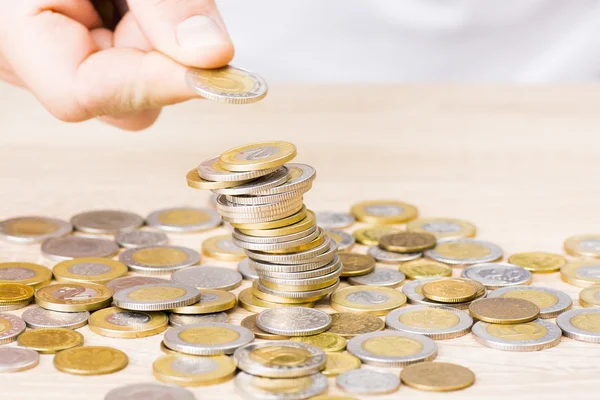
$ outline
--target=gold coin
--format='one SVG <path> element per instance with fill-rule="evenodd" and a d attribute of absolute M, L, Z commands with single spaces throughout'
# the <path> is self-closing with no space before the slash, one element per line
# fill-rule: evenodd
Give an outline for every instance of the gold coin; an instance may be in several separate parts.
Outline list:
<path fill-rule="evenodd" d="M 263 300 L 254 296 L 252 288 L 248 288 L 243 290 L 238 294 L 238 298 L 240 306 L 249 311 L 257 313 L 273 308 L 289 307 L 290 306 L 307 307 L 312 308 L 315 304 L 314 302 L 294 303 L 276 303 Z"/>
<path fill-rule="evenodd" d="M 327 358 L 325 368 L 322 372 L 325 376 L 330 377 L 334 377 L 344 372 L 355 369 L 359 369 L 361 366 L 360 360 L 356 357 L 346 352 L 340 353 L 333 353 L 331 352 L 327 354 Z"/>
<path fill-rule="evenodd" d="M 355 216 L 358 221 L 367 223 L 380 224 L 401 224 L 417 218 L 418 212 L 414 206 L 403 202 L 390 200 L 376 200 L 374 201 L 367 201 L 356 204 L 352 206 L 350 213 Z"/>
<path fill-rule="evenodd" d="M 295 146 L 291 143 L 280 141 L 267 141 L 254 143 L 236 147 L 226 151 L 221 155 L 219 159 L 224 169 L 237 172 L 252 171 L 278 167 L 283 165 L 295 157 L 297 153 Z"/>
<path fill-rule="evenodd" d="M 138 338 L 145 337 L 157 334 L 167 329 L 168 325 L 168 318 L 166 314 L 161 312 L 132 311 L 121 309 L 117 307 L 110 307 L 95 312 L 89 317 L 88 324 L 90 330 L 102 336 L 122 338 Z"/>
<path fill-rule="evenodd" d="M 34 293 L 34 289 L 27 285 L 20 283 L 0 283 L 0 305 L 13 305 L 18 304 L 29 303 L 33 297 Z"/>
<path fill-rule="evenodd" d="M 357 242 L 364 245 L 375 246 L 379 245 L 381 237 L 402 232 L 402 231 L 396 228 L 391 227 L 387 226 L 373 226 L 360 229 L 353 232 L 353 236 Z"/>
<path fill-rule="evenodd" d="M 454 239 L 459 238 L 466 238 L 475 237 L 476 233 L 476 227 L 472 224 L 466 221 L 460 219 L 446 218 L 422 218 L 412 221 L 407 224 L 407 231 L 414 232 L 424 232 L 432 234 L 438 239 L 445 239 L 450 238 Z"/>
<path fill-rule="evenodd" d="M 460 277 L 462 278 L 453 278 L 456 279 L 461 280 L 466 282 L 474 286 L 476 290 L 476 293 L 475 298 L 477 298 L 481 296 L 486 292 L 486 288 L 485 287 L 481 282 L 477 281 L 468 278 L 464 278 Z"/>
<path fill-rule="evenodd" d="M 240 325 L 252 331 L 257 338 L 269 340 L 289 340 L 290 338 L 286 336 L 278 335 L 269 333 L 264 331 L 257 327 L 256 320 L 257 314 L 253 314 L 248 316 L 241 321 Z"/>
<path fill-rule="evenodd" d="M 52 274 L 51 270 L 41 265 L 31 263 L 17 262 L 7 262 L 3 263 L 0 263 L 0 283 L 21 283 L 32 287 L 35 289 L 46 285 L 50 283 L 52 279 Z"/>
<path fill-rule="evenodd" d="M 100 346 L 82 346 L 60 351 L 54 358 L 54 366 L 60 371 L 76 375 L 99 375 L 113 373 L 124 369 L 128 363 L 128 357 L 124 352 L 110 347 Z"/>
<path fill-rule="evenodd" d="M 598 286 L 591 286 L 582 290 L 579 294 L 579 302 L 582 307 L 600 307 L 600 285 Z"/>
<path fill-rule="evenodd" d="M 478 320 L 490 323 L 505 324 L 516 324 L 529 322 L 537 318 L 540 312 L 540 308 L 532 302 L 518 298 L 499 297 L 495 298 L 485 298 L 472 302 L 469 307 L 469 311 L 472 316 Z"/>
<path fill-rule="evenodd" d="M 268 253 L 271 254 L 284 254 L 295 253 L 310 250 L 315 248 L 319 246 L 325 242 L 326 235 L 322 232 L 313 240 L 305 244 L 295 247 L 282 250 L 269 250 Z"/>
<path fill-rule="evenodd" d="M 256 233 L 257 230 L 269 230 L 277 228 L 287 227 L 293 224 L 295 224 L 303 220 L 307 217 L 308 213 L 306 207 L 303 205 L 301 209 L 296 213 L 284 218 L 272 221 L 259 223 L 241 223 L 229 222 L 233 227 L 238 228 L 241 232 L 245 234 Z M 259 234 L 254 236 L 260 236 Z"/>
<path fill-rule="evenodd" d="M 338 256 L 339 256 L 342 263 L 342 277 L 364 275 L 374 270 L 376 264 L 376 260 L 372 257 L 368 255 L 351 252 L 338 252 Z"/>
<path fill-rule="evenodd" d="M 236 368 L 231 358 L 224 355 L 199 357 L 186 355 L 169 354 L 159 357 L 153 364 L 153 373 L 156 378 L 162 382 L 174 384 L 181 386 L 198 386 L 211 385 L 227 381 L 233 377 Z"/>
<path fill-rule="evenodd" d="M 175 208 L 162 210 L 155 213 L 157 222 L 157 227 L 163 226 L 182 228 L 197 226 L 209 223 L 213 217 L 213 216 L 206 211 L 201 209 L 189 208 Z"/>
<path fill-rule="evenodd" d="M 304 217 L 297 221 L 280 227 L 261 229 L 249 229 L 239 228 L 239 231 L 243 234 L 258 237 L 272 237 L 289 235 L 307 230 L 316 225 L 316 218 L 313 212 L 305 209 Z"/>
<path fill-rule="evenodd" d="M 202 289 L 200 300 L 198 303 L 187 306 L 177 307 L 169 311 L 180 314 L 205 314 L 224 311 L 231 309 L 236 305 L 236 299 L 235 295 L 227 291 L 212 289 Z"/>
<path fill-rule="evenodd" d="M 453 391 L 463 389 L 472 385 L 475 381 L 475 374 L 469 369 L 455 364 L 439 362 L 422 362 L 404 367 L 401 372 L 400 377 L 402 382 L 408 386 L 421 390 L 439 392 Z"/>
<path fill-rule="evenodd" d="M 476 287 L 465 280 L 453 278 L 446 278 L 425 283 L 421 288 L 423 295 L 430 300 L 447 303 L 456 303 L 468 301 L 476 297 L 477 293 Z"/>
<path fill-rule="evenodd" d="M 69 312 L 92 311 L 108 306 L 111 302 L 113 291 L 105 286 L 100 284 L 90 283 L 59 283 L 42 287 L 35 292 L 35 300 L 38 305 L 43 308 L 54 311 Z"/>
<path fill-rule="evenodd" d="M 204 240 L 202 244 L 202 253 L 207 256 L 218 260 L 229 261 L 238 261 L 246 257 L 244 250 L 235 245 L 232 240 L 232 235 L 228 234 L 229 235 L 221 235 L 212 237 Z"/>
<path fill-rule="evenodd" d="M 118 261 L 106 258 L 88 257 L 90 258 L 79 258 L 63 261 L 55 265 L 52 271 L 56 280 L 60 282 L 87 282 L 105 284 L 111 280 L 127 275 L 128 269 L 126 265 Z"/>
<path fill-rule="evenodd" d="M 337 277 L 333 279 L 323 282 L 313 284 L 309 285 L 296 285 L 278 284 L 262 280 L 261 279 L 261 284 L 267 288 L 274 290 L 290 292 L 303 292 L 321 289 L 331 286 L 335 284 L 340 280 Z"/>
<path fill-rule="evenodd" d="M 211 181 L 203 179 L 199 174 L 197 168 L 195 168 L 186 173 L 186 178 L 188 186 L 196 189 L 209 190 L 217 189 L 228 188 L 234 187 L 251 181 L 252 180 L 232 181 L 227 182 L 223 181 Z"/>
<path fill-rule="evenodd" d="M 379 246 L 385 250 L 394 252 L 405 253 L 411 253 L 424 251 L 435 247 L 437 240 L 435 236 L 429 233 L 413 232 L 401 232 L 395 234 L 387 235 L 380 238 L 379 242 Z"/>
<path fill-rule="evenodd" d="M 560 270 L 560 268 L 566 264 L 567 260 L 561 255 L 543 252 L 526 252 L 512 255 L 508 258 L 508 262 L 522 267 L 532 272 L 554 272 Z"/>
<path fill-rule="evenodd" d="M 291 298 L 283 297 L 263 292 L 259 288 L 258 283 L 255 279 L 252 284 L 252 293 L 254 297 L 258 299 L 263 300 L 268 303 L 272 303 L 287 304 L 288 306 L 295 305 L 302 306 L 311 303 L 314 305 L 314 301 L 315 302 L 326 296 L 327 295 L 322 295 L 305 298 Z"/>
<path fill-rule="evenodd" d="M 385 326 L 384 321 L 377 317 L 369 314 L 350 312 L 331 313 L 332 324 L 327 332 L 335 334 L 345 338 L 351 338 L 357 335 L 383 330 Z"/>
<path fill-rule="evenodd" d="M 504 340 L 515 341 L 523 341 L 536 340 L 544 337 L 548 332 L 547 328 L 540 324 L 534 321 L 520 324 L 489 324 L 486 328 L 486 332 L 493 336 Z"/>
<path fill-rule="evenodd" d="M 21 334 L 18 338 L 18 344 L 21 346 L 26 347 L 44 354 L 56 353 L 60 351 L 83 345 L 84 341 L 83 335 L 73 330 L 65 328 L 41 328 L 39 329 L 29 330 Z"/>
<path fill-rule="evenodd" d="M 578 257 L 600 257 L 600 235 L 596 234 L 586 234 L 582 235 L 576 235 L 569 238 L 564 242 L 564 247 L 567 254 Z"/>
<path fill-rule="evenodd" d="M 300 337 L 294 337 L 290 339 L 293 341 L 300 342 L 311 345 L 321 348 L 324 352 L 335 352 L 344 350 L 347 342 L 345 338 L 341 336 L 334 333 L 328 332 L 324 332 L 319 334 L 315 335 Z"/>
<path fill-rule="evenodd" d="M 448 277 L 452 275 L 452 268 L 442 263 L 427 259 L 416 259 L 418 260 L 409 261 L 400 265 L 399 267 L 399 271 L 405 274 L 410 279 L 420 279 L 434 277 Z"/>
<path fill-rule="evenodd" d="M 344 288 L 333 293 L 330 299 L 331 307 L 339 311 L 362 312 L 377 316 L 385 315 L 390 311 L 405 304 L 407 299 L 403 293 L 394 289 L 384 287 L 372 286 L 361 286 L 363 285 Z"/>
<path fill-rule="evenodd" d="M 562 280 L 570 284 L 582 287 L 586 287 L 594 285 L 600 284 L 600 261 L 589 259 L 590 260 L 573 261 L 569 262 L 563 266 L 560 270 Z"/>

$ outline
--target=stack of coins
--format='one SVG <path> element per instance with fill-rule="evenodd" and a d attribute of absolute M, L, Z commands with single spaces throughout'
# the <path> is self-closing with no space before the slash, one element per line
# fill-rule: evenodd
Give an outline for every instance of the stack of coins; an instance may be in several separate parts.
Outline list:
<path fill-rule="evenodd" d="M 337 255 L 337 245 L 317 224 L 315 214 L 303 205 L 303 195 L 310 189 L 317 172 L 309 165 L 293 163 L 285 164 L 296 156 L 296 149 L 293 144 L 285 142 L 261 142 L 234 148 L 201 163 L 199 167 L 189 172 L 187 178 L 189 186 L 200 189 L 209 189 L 217 194 L 216 207 L 222 218 L 233 226 L 233 243 L 246 251 L 249 267 L 254 269 L 260 277 L 253 284 L 251 298 L 244 303 L 255 302 L 263 305 L 292 304 L 310 306 L 315 301 L 331 293 L 337 288 L 343 265 Z"/>

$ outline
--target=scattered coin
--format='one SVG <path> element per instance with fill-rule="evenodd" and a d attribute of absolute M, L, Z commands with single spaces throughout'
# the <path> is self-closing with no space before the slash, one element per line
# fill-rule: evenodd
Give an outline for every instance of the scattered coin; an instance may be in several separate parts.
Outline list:
<path fill-rule="evenodd" d="M 425 283 L 442 279 L 438 277 L 432 278 L 425 278 L 408 282 L 403 285 L 402 289 L 403 293 L 407 296 L 408 300 L 411 304 L 418 304 L 436 307 L 445 306 L 460 309 L 467 309 L 472 301 L 473 300 L 455 303 L 443 303 L 431 300 L 427 298 L 423 295 L 422 288 Z M 474 285 L 475 283 L 480 284 L 483 291 L 476 290 L 477 294 L 473 301 L 486 295 L 485 287 L 480 283 L 476 281 L 466 281 Z"/>
<path fill-rule="evenodd" d="M 259 328 L 270 333 L 287 336 L 305 336 L 317 334 L 327 330 L 331 324 L 331 319 L 329 315 L 323 311 L 302 307 L 287 307 L 285 308 L 278 308 L 266 310 L 262 312 L 257 316 L 256 323 Z"/>
<path fill-rule="evenodd" d="M 426 256 L 436 261 L 448 264 L 459 265 L 466 265 L 492 262 L 503 257 L 503 250 L 498 246 L 492 243 L 468 238 L 462 239 L 445 239 L 438 242 L 435 248 L 425 252 Z"/>
<path fill-rule="evenodd" d="M 355 243 L 355 239 L 352 235 L 342 231 L 336 230 L 330 230 L 325 230 L 325 232 L 329 238 L 335 241 L 338 247 L 338 250 L 345 250 L 351 248 Z"/>
<path fill-rule="evenodd" d="M 128 363 L 128 357 L 124 352 L 110 347 L 100 346 L 80 346 L 58 352 L 54 358 L 54 365 L 57 370 L 74 375 L 99 375 L 113 373 L 124 369 Z"/>
<path fill-rule="evenodd" d="M 307 376 L 294 378 L 271 378 L 255 376 L 242 372 L 237 374 L 235 381 L 236 388 L 242 393 L 250 398 L 257 399 L 267 399 L 290 400 L 311 398 L 327 390 L 328 384 L 327 379 L 323 374 L 319 373 Z"/>
<path fill-rule="evenodd" d="M 130 248 L 152 246 L 158 246 L 168 244 L 168 237 L 165 233 L 161 232 L 146 230 L 134 230 L 132 231 L 118 233 L 115 238 L 116 243 L 121 247 Z"/>
<path fill-rule="evenodd" d="M 0 283 L 0 307 L 14 309 L 10 306 L 21 308 L 30 303 L 34 293 L 34 289 L 31 287 L 21 283 L 7 282 L 9 283 Z"/>
<path fill-rule="evenodd" d="M 24 284 L 32 287 L 35 289 L 46 285 L 50 283 L 52 279 L 52 273 L 50 269 L 41 265 L 31 263 L 17 262 L 5 262 L 0 264 L 0 283 L 11 282 Z"/>
<path fill-rule="evenodd" d="M 223 355 L 199 357 L 176 354 L 170 354 L 161 357 L 156 360 L 153 365 L 153 374 L 160 381 L 181 386 L 201 386 L 218 384 L 229 380 L 234 376 L 236 367 L 230 357 Z"/>
<path fill-rule="evenodd" d="M 542 287 L 527 286 L 525 287 L 512 287 L 499 289 L 495 290 L 488 295 L 488 298 L 494 298 L 498 297 L 507 298 L 523 299 L 531 302 L 538 306 L 540 310 L 539 318 L 553 318 L 572 307 L 572 302 L 571 297 L 567 294 L 561 291 L 554 289 Z"/>
<path fill-rule="evenodd" d="M 508 263 L 495 262 L 493 263 L 485 263 L 472 265 L 464 269 L 462 273 L 463 277 L 477 281 L 483 284 L 486 288 L 491 289 L 520 285 L 528 285 L 532 279 L 532 274 L 523 267 Z"/>
<path fill-rule="evenodd" d="M 387 268 L 380 268 L 376 267 L 374 270 L 364 275 L 358 276 L 353 276 L 349 277 L 348 282 L 353 285 L 362 285 L 386 287 L 396 287 L 402 284 L 406 278 L 404 274 L 401 272 Z"/>
<path fill-rule="evenodd" d="M 600 310 L 587 308 L 588 309 L 578 309 L 565 312 L 559 315 L 556 320 L 557 325 L 562 329 L 564 336 L 577 340 L 585 342 L 600 343 Z"/>
<path fill-rule="evenodd" d="M 356 357 L 346 352 L 341 352 L 335 353 L 331 352 L 327 353 L 327 357 L 326 361 L 325 368 L 322 372 L 324 376 L 331 377 L 335 377 L 345 372 L 352 370 L 359 369 L 361 366 L 361 361 Z"/>
<path fill-rule="evenodd" d="M 150 336 L 160 333 L 167 329 L 169 320 L 164 312 L 152 312 L 130 311 L 121 309 L 117 307 L 110 307 L 94 312 L 89 319 L 89 326 L 90 330 L 100 335 L 108 337 L 125 338 L 138 338 Z"/>
<path fill-rule="evenodd" d="M 482 299 L 472 302 L 469 308 L 470 314 L 475 318 L 481 321 L 499 324 L 518 324 L 528 322 L 536 319 L 539 315 L 540 311 L 539 307 L 530 301 L 519 298 L 514 298 L 497 297 Z"/>
<path fill-rule="evenodd" d="M 363 228 L 357 230 L 352 233 L 356 241 L 361 244 L 371 246 L 378 246 L 381 237 L 402 232 L 402 231 L 396 228 L 391 227 L 387 226 L 373 226 L 369 227 Z"/>
<path fill-rule="evenodd" d="M 169 321 L 170 325 L 175 326 L 181 326 L 195 324 L 203 322 L 210 322 L 227 323 L 229 319 L 227 313 L 223 312 L 216 312 L 218 313 L 213 313 L 197 315 L 190 315 L 171 313 L 169 315 Z"/>
<path fill-rule="evenodd" d="M 74 312 L 91 311 L 103 308 L 109 305 L 114 292 L 105 286 L 100 284 L 90 283 L 58 283 L 45 286 L 37 290 L 35 294 L 35 301 L 39 306 L 48 310 L 63 312 Z"/>
<path fill-rule="evenodd" d="M 328 332 L 325 332 L 315 335 L 299 337 L 295 337 L 291 338 L 291 341 L 305 343 L 320 348 L 326 352 L 336 352 L 344 350 L 346 346 L 346 339 L 343 337 L 334 333 Z"/>
<path fill-rule="evenodd" d="M 379 318 L 370 314 L 350 312 L 331 313 L 332 324 L 327 332 L 335 334 L 345 338 L 350 338 L 362 334 L 383 330 L 385 326 L 384 322 Z"/>
<path fill-rule="evenodd" d="M 544 252 L 526 252 L 512 255 L 509 257 L 508 262 L 522 267 L 534 273 L 554 272 L 558 270 L 567 263 L 567 260 L 561 255 Z"/>
<path fill-rule="evenodd" d="M 172 312 L 180 314 L 206 314 L 229 310 L 233 308 L 236 304 L 236 299 L 235 295 L 227 291 L 219 290 L 204 289 L 201 292 L 199 301 L 190 305 L 178 307 L 171 309 Z"/>
<path fill-rule="evenodd" d="M 36 216 L 24 216 L 0 221 L 0 238 L 10 242 L 26 244 L 33 243 L 39 243 L 51 238 L 56 238 L 64 236 L 70 233 L 73 228 L 71 224 L 60 219 Z"/>
<path fill-rule="evenodd" d="M 571 261 L 562 267 L 560 271 L 562 280 L 570 284 L 582 287 L 587 287 L 593 285 L 600 284 L 600 261 L 596 260 L 583 260 L 579 261 Z"/>
<path fill-rule="evenodd" d="M 152 277 L 140 276 L 126 276 L 114 279 L 105 284 L 107 287 L 117 293 L 117 291 L 135 286 L 137 286 L 154 283 L 167 283 L 168 281 L 164 279 Z"/>
<path fill-rule="evenodd" d="M 18 337 L 18 342 L 19 346 L 25 347 L 36 351 L 42 354 L 56 353 L 64 350 L 83 345 L 84 339 L 82 334 L 73 330 L 65 328 L 39 328 L 41 329 L 30 330 L 23 333 Z"/>
<path fill-rule="evenodd" d="M 91 257 L 89 258 L 78 258 L 63 261 L 55 265 L 52 271 L 56 280 L 60 282 L 87 282 L 104 284 L 114 279 L 124 276 L 129 271 L 126 265 L 118 261 L 106 258 L 99 258 Z"/>
<path fill-rule="evenodd" d="M 0 347 L 0 373 L 11 372 L 18 372 L 30 369 L 38 365 L 40 357 L 38 352 L 29 349 L 17 347 Z"/>
<path fill-rule="evenodd" d="M 254 334 L 246 328 L 230 324 L 216 323 L 199 323 L 195 324 L 172 328 L 165 333 L 164 338 L 164 342 L 165 346 L 173 350 L 187 354 L 208 356 L 213 355 L 232 354 L 238 347 L 243 346 L 251 342 L 254 338 Z"/>
<path fill-rule="evenodd" d="M 437 392 L 445 392 L 463 389 L 472 385 L 475 381 L 475 375 L 470 369 L 455 364 L 439 362 L 424 362 L 405 367 L 401 372 L 400 377 L 401 381 L 408 386 L 421 390 Z"/>
<path fill-rule="evenodd" d="M 465 280 L 454 278 L 443 278 L 441 279 L 427 282 L 422 285 L 422 293 L 427 299 L 439 302 L 448 303 L 456 303 L 468 301 L 473 299 L 477 296 L 477 291 L 476 287 Z"/>
<path fill-rule="evenodd" d="M 427 259 L 418 259 L 416 260 L 407 262 L 400 265 L 399 268 L 400 272 L 404 273 L 408 278 L 412 280 L 435 277 L 448 277 L 452 275 L 452 268 L 442 263 Z"/>
<path fill-rule="evenodd" d="M 582 307 L 600 307 L 600 286 L 591 286 L 580 291 L 579 298 L 579 302 Z"/>
<path fill-rule="evenodd" d="M 339 229 L 347 227 L 355 223 L 355 219 L 352 215 L 344 213 L 327 211 L 315 212 L 317 220 L 319 226 L 325 229 Z"/>
<path fill-rule="evenodd" d="M 254 143 L 233 148 L 222 153 L 220 157 L 220 161 L 223 168 L 230 171 L 249 171 L 260 170 L 282 166 L 296 156 L 296 147 L 291 143 L 280 141 L 267 141 Z"/>
<path fill-rule="evenodd" d="M 202 244 L 202 251 L 204 255 L 218 260 L 231 261 L 238 261 L 246 257 L 244 250 L 240 248 L 233 243 L 231 235 L 221 235 L 205 239 Z"/>
<path fill-rule="evenodd" d="M 113 304 L 118 307 L 128 310 L 139 311 L 157 311 L 175 309 L 193 304 L 200 300 L 200 291 L 193 287 L 167 282 L 135 286 L 116 292 L 113 299 Z"/>
<path fill-rule="evenodd" d="M 449 218 L 421 218 L 416 220 L 412 221 L 407 224 L 407 231 L 412 232 L 423 232 L 433 234 L 438 239 L 453 239 L 474 237 L 476 234 L 476 227 L 472 224 L 464 220 Z"/>
<path fill-rule="evenodd" d="M 34 305 L 23 312 L 22 317 L 28 327 L 32 329 L 47 328 L 62 328 L 75 329 L 86 325 L 90 314 L 88 311 L 76 312 L 60 312 L 47 310 L 36 305 Z"/>
<path fill-rule="evenodd" d="M 261 77 L 254 73 L 247 70 L 229 65 L 214 69 L 207 69 L 189 68 L 186 74 L 186 82 L 189 88 L 204 98 L 223 103 L 234 104 L 245 104 L 257 102 L 266 96 L 268 89 L 266 81 Z M 259 158 L 266 157 L 260 151 L 246 156 Z"/>
<path fill-rule="evenodd" d="M 244 279 L 253 280 L 258 279 L 259 277 L 258 273 L 254 267 L 250 263 L 250 259 L 246 257 L 239 262 L 237 267 L 238 271 L 243 277 Z"/>
<path fill-rule="evenodd" d="M 379 246 L 385 250 L 402 253 L 410 253 L 421 252 L 435 247 L 437 240 L 435 236 L 429 233 L 413 232 L 401 232 L 393 234 L 382 236 L 379 241 Z"/>
<path fill-rule="evenodd" d="M 20 334 L 25 331 L 26 325 L 24 321 L 20 318 L 11 314 L 5 313 L 0 313 L 0 344 L 11 343 L 9 342 L 15 341 Z"/>
<path fill-rule="evenodd" d="M 432 307 L 420 305 L 413 305 L 400 308 L 392 311 L 386 317 L 386 326 L 393 329 L 415 334 L 421 334 L 434 339 L 448 339 L 466 335 L 470 331 L 473 321 L 470 315 L 466 312 L 447 307 Z"/>
<path fill-rule="evenodd" d="M 366 395 L 375 395 L 395 392 L 400 387 L 400 380 L 397 374 L 366 369 L 356 369 L 342 373 L 336 377 L 336 385 L 342 390 L 353 394 Z"/>
<path fill-rule="evenodd" d="M 238 271 L 223 267 L 198 266 L 194 267 L 188 267 L 174 272 L 171 277 L 172 281 L 202 289 L 232 290 L 239 286 L 242 282 L 242 276 Z"/>
<path fill-rule="evenodd" d="M 278 335 L 269 333 L 264 331 L 256 326 L 256 318 L 258 314 L 253 314 L 248 316 L 241 321 L 240 325 L 252 331 L 257 338 L 271 340 L 288 340 L 289 338 L 288 336 Z"/>
<path fill-rule="evenodd" d="M 418 217 L 418 212 L 416 208 L 409 204 L 398 201 L 374 200 L 376 201 L 366 201 L 353 205 L 350 211 L 352 215 L 354 215 L 358 221 L 367 223 L 378 224 L 398 224 L 405 223 Z"/>
<path fill-rule="evenodd" d="M 376 263 L 375 259 L 368 255 L 358 253 L 348 252 L 338 252 L 338 255 L 342 263 L 342 276 L 355 276 L 364 275 L 374 270 Z"/>
<path fill-rule="evenodd" d="M 185 207 L 177 207 L 158 210 L 153 212 L 147 216 L 146 221 L 147 225 L 160 230 L 171 232 L 188 232 L 201 231 L 217 227 L 222 223 L 221 217 L 213 210 L 203 208 Z"/>
<path fill-rule="evenodd" d="M 376 259 L 376 261 L 384 263 L 396 264 L 413 260 L 418 259 L 422 257 L 422 252 L 408 253 L 400 253 L 384 250 L 377 246 L 372 246 L 367 250 L 367 254 Z"/>
<path fill-rule="evenodd" d="M 567 254 L 577 257 L 600 257 L 600 235 L 594 234 L 586 234 L 582 235 L 576 235 L 568 238 L 564 243 L 564 248 Z"/>
<path fill-rule="evenodd" d="M 162 245 L 160 246 L 153 246 L 133 248 L 123 251 L 119 256 L 119 261 L 127 265 L 132 271 L 151 274 L 164 274 L 168 273 L 197 264 L 200 260 L 200 254 L 194 250 L 185 247 L 168 245 Z"/>
<path fill-rule="evenodd" d="M 101 239 L 73 236 L 65 236 L 67 237 L 54 238 L 48 239 L 42 243 L 41 250 L 43 255 L 49 259 L 56 261 L 61 261 L 75 258 L 92 257 L 111 257 L 117 253 L 119 249 L 118 245 L 113 241 Z"/>
<path fill-rule="evenodd" d="M 142 383 L 123 386 L 110 390 L 105 397 L 104 400 L 168 400 L 194 400 L 197 398 L 190 392 L 183 388 L 173 386 L 169 386 L 151 383 Z"/>
<path fill-rule="evenodd" d="M 83 232 L 95 234 L 116 234 L 120 232 L 125 232 L 135 230 L 145 223 L 142 217 L 134 213 L 125 211 L 113 210 L 96 210 L 81 213 L 76 215 L 71 218 L 71 223 L 76 230 Z"/>
<path fill-rule="evenodd" d="M 352 286 L 334 292 L 330 300 L 331 307 L 339 311 L 364 312 L 373 315 L 385 315 L 390 311 L 405 304 L 407 299 L 405 295 L 401 292 L 390 288 L 373 286 Z"/>
<path fill-rule="evenodd" d="M 561 329 L 555 325 L 542 319 L 537 319 L 530 322 L 519 324 L 491 324 L 481 321 L 474 324 L 472 328 L 472 332 L 476 340 L 487 347 L 493 348 L 506 351 L 535 351 L 550 348 L 555 346 L 560 342 L 561 336 Z"/>

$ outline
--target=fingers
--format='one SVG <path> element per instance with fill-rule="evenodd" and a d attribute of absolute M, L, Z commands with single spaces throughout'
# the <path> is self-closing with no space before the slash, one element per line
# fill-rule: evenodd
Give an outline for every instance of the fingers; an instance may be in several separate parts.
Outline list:
<path fill-rule="evenodd" d="M 142 130 L 152 125 L 158 117 L 162 109 L 152 109 L 133 113 L 110 116 L 104 116 L 97 118 L 101 121 L 119 128 L 122 129 L 132 131 L 137 131 Z"/>
<path fill-rule="evenodd" d="M 156 49 L 184 65 L 202 68 L 214 68 L 228 64 L 233 57 L 233 45 L 213 0 L 128 0 L 130 11 L 135 17 L 142 31 Z"/>
<path fill-rule="evenodd" d="M 151 51 L 153 49 L 152 45 L 144 35 L 141 30 L 134 16 L 128 11 L 123 17 L 115 29 L 113 37 L 114 45 L 116 47 L 129 47 L 138 49 L 147 52 Z"/>

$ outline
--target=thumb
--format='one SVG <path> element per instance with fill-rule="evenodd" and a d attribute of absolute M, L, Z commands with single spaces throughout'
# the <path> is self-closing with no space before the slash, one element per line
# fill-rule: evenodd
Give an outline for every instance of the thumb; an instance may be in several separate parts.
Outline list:
<path fill-rule="evenodd" d="M 226 65 L 232 60 L 234 51 L 233 45 L 220 15 L 213 0 L 128 0 L 129 9 L 136 19 L 139 26 L 154 48 L 184 65 L 201 68 L 214 68 Z"/>

